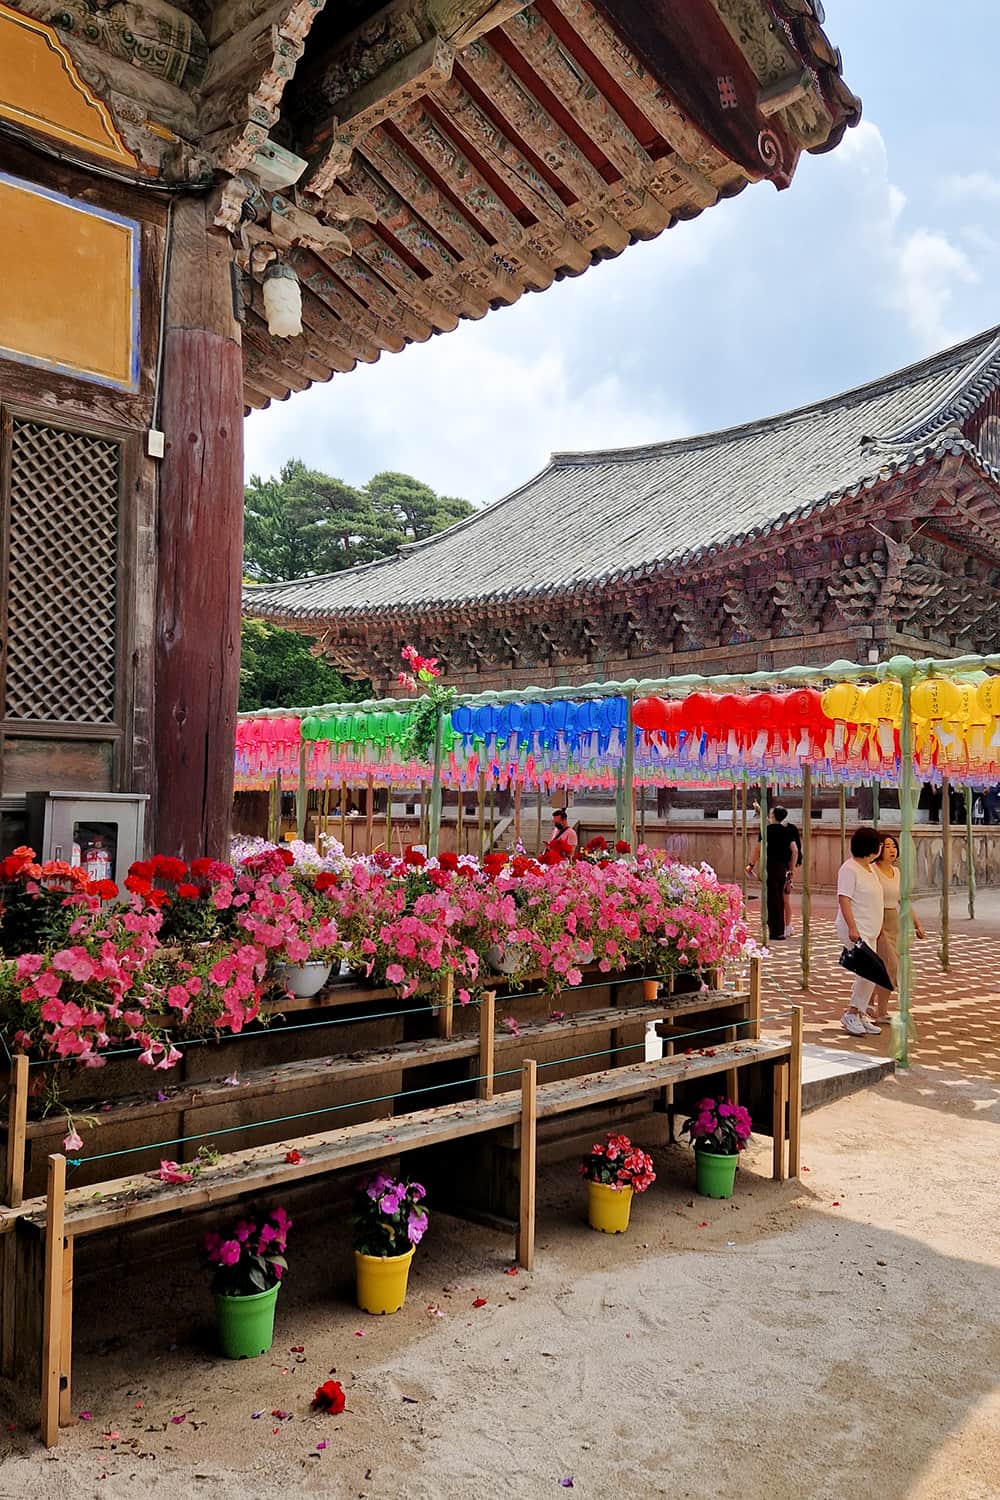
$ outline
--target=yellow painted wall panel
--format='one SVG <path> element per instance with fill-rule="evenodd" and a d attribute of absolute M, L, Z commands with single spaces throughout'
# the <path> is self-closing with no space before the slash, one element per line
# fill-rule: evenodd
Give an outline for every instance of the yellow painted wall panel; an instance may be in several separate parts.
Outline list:
<path fill-rule="evenodd" d="M 138 223 L 0 173 L 0 264 L 5 269 L 0 288 L 0 354 L 129 390 L 138 388 Z"/>
<path fill-rule="evenodd" d="M 38 131 L 72 147 L 107 160 L 134 166 L 135 158 L 122 141 L 106 106 L 86 87 L 72 59 L 51 28 L 0 3 L 0 116 L 25 129 Z"/>

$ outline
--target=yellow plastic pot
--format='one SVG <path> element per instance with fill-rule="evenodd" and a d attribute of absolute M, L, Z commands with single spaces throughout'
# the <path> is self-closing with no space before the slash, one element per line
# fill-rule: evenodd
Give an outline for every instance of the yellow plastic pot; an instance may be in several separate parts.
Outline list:
<path fill-rule="evenodd" d="M 612 1234 L 624 1233 L 628 1230 L 633 1189 L 628 1186 L 617 1188 L 593 1181 L 588 1181 L 588 1214 L 590 1226 L 597 1231 Z"/>
<path fill-rule="evenodd" d="M 372 1315 L 390 1314 L 400 1310 L 405 1300 L 409 1271 L 415 1247 L 400 1256 L 372 1257 L 355 1250 L 356 1280 L 356 1299 L 360 1309 Z"/>

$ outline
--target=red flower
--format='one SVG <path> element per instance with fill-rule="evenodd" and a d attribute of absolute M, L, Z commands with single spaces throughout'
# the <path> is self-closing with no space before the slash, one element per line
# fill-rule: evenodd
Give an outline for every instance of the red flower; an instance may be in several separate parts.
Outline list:
<path fill-rule="evenodd" d="M 333 871 L 322 871 L 316 876 L 315 883 L 315 890 L 319 895 L 335 888 L 338 884 L 338 877 Z"/>
<path fill-rule="evenodd" d="M 188 866 L 185 861 L 165 855 L 155 854 L 150 861 L 154 874 L 160 878 L 174 884 L 184 881 L 188 873 Z"/>
<path fill-rule="evenodd" d="M 457 871 L 459 862 L 457 854 L 453 852 L 447 851 L 439 855 L 438 862 L 441 869 L 445 871 L 452 872 Z"/>
<path fill-rule="evenodd" d="M 284 1160 L 289 1164 L 299 1164 L 303 1159 L 302 1154 L 297 1150 L 293 1149 L 286 1152 Z"/>
<path fill-rule="evenodd" d="M 603 851 L 607 849 L 607 842 L 601 835 L 597 835 L 589 840 L 584 846 L 584 852 L 592 852 Z"/>
<path fill-rule="evenodd" d="M 333 1415 L 338 1415 L 344 1411 L 346 1404 L 346 1396 L 339 1381 L 328 1380 L 315 1390 L 312 1404 L 313 1408 Z"/>
<path fill-rule="evenodd" d="M 426 863 L 426 859 L 423 853 L 412 846 L 407 846 L 405 853 L 405 859 L 406 863 L 416 868 L 423 867 Z"/>
<path fill-rule="evenodd" d="M 182 882 L 177 885 L 177 894 L 179 898 L 190 900 L 199 900 L 201 893 L 199 887 L 190 883 Z"/>
<path fill-rule="evenodd" d="M 154 870 L 151 862 L 147 861 L 136 861 L 129 868 L 129 875 L 141 880 L 151 881 L 154 874 Z"/>
<path fill-rule="evenodd" d="M 631 846 L 629 842 L 625 840 L 618 840 L 615 844 L 615 851 L 620 854 L 627 854 L 631 853 Z"/>
<path fill-rule="evenodd" d="M 136 873 L 129 873 L 124 882 L 125 888 L 133 894 L 147 899 L 151 894 L 152 887 L 149 879 Z M 132 871 L 136 871 L 136 866 L 132 866 Z"/>
<path fill-rule="evenodd" d="M 288 848 L 279 848 L 277 852 L 283 864 L 287 867 L 291 867 L 294 863 L 294 857 Z"/>
<path fill-rule="evenodd" d="M 151 889 L 146 897 L 150 905 L 159 908 L 171 904 L 169 895 L 165 891 L 157 889 Z"/>
<path fill-rule="evenodd" d="M 448 875 L 444 870 L 438 869 L 433 869 L 428 872 L 428 877 L 432 885 L 439 889 L 444 889 L 448 887 L 450 883 Z"/>
<path fill-rule="evenodd" d="M 117 884 L 111 880 L 104 879 L 96 882 L 92 887 L 93 892 L 101 901 L 108 901 L 116 899 L 119 893 Z"/>
<path fill-rule="evenodd" d="M 201 857 L 192 861 L 190 866 L 191 874 L 197 878 L 204 879 L 210 875 L 216 863 L 214 860 L 208 857 Z"/>

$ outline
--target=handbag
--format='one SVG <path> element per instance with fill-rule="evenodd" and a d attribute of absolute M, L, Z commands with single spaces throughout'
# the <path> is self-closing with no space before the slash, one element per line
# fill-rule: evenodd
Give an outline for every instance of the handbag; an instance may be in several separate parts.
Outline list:
<path fill-rule="evenodd" d="M 843 948 L 838 961 L 842 968 L 888 991 L 894 991 L 895 987 L 881 958 L 863 939 L 859 939 L 853 946 Z"/>

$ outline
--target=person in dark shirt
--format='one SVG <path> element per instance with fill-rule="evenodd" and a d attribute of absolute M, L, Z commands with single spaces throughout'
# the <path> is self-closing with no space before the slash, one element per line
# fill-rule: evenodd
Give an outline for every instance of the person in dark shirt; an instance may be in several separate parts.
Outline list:
<path fill-rule="evenodd" d="M 802 853 L 799 830 L 788 821 L 788 810 L 782 806 L 774 806 L 768 814 L 767 859 L 764 875 L 766 889 L 768 940 L 784 940 L 790 925 L 790 895 L 793 872 L 801 862 Z M 758 849 L 753 863 L 747 867 L 750 874 L 757 874 L 761 842 L 758 838 Z"/>

